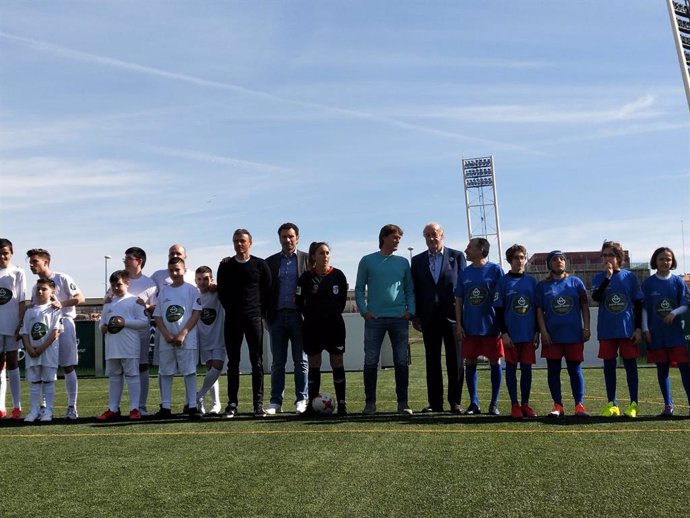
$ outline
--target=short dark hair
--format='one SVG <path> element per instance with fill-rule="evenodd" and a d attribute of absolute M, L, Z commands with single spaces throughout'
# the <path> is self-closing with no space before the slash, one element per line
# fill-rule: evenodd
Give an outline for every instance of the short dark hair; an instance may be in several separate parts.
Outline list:
<path fill-rule="evenodd" d="M 402 236 L 404 231 L 398 226 L 394 224 L 387 224 L 382 227 L 379 234 L 379 249 L 381 249 L 383 245 L 384 238 L 388 236 L 397 232 Z"/>
<path fill-rule="evenodd" d="M 0 238 L 0 248 L 7 247 L 8 247 L 10 251 L 13 255 L 13 252 L 14 254 L 12 242 L 8 239 L 4 238 Z"/>
<path fill-rule="evenodd" d="M 674 253 L 671 248 L 665 247 L 658 247 L 654 252 L 652 256 L 650 261 L 650 265 L 651 269 L 656 270 L 657 268 L 657 260 L 659 255 L 664 252 L 669 252 L 672 257 L 671 271 L 672 270 L 677 268 L 677 261 Z"/>
<path fill-rule="evenodd" d="M 40 277 L 36 280 L 36 285 L 48 285 L 51 289 L 55 290 L 56 288 L 55 282 L 51 279 Z"/>
<path fill-rule="evenodd" d="M 147 256 L 145 252 L 142 248 L 136 247 L 130 247 L 125 251 L 125 255 L 130 255 L 142 261 L 142 270 L 146 263 Z"/>
<path fill-rule="evenodd" d="M 475 237 L 470 240 L 475 242 L 478 246 L 482 248 L 482 255 L 484 258 L 488 257 L 490 248 L 490 244 L 488 240 L 486 238 L 480 237 Z"/>
<path fill-rule="evenodd" d="M 109 282 L 111 283 L 115 283 L 119 280 L 121 280 L 127 283 L 129 283 L 129 275 L 126 270 L 122 269 L 123 270 L 117 270 L 113 272 L 112 273 L 109 278 Z"/>
<path fill-rule="evenodd" d="M 249 237 L 250 241 L 254 241 L 253 240 L 251 233 L 246 229 L 242 228 L 239 228 L 235 230 L 233 234 L 233 238 L 238 235 L 246 235 Z"/>
<path fill-rule="evenodd" d="M 46 259 L 50 265 L 51 256 L 49 252 L 47 250 L 39 248 L 35 248 L 37 249 L 31 249 L 27 251 L 26 255 L 30 258 L 36 256 L 42 257 Z"/>
<path fill-rule="evenodd" d="M 299 236 L 299 229 L 297 225 L 293 223 L 289 222 L 288 222 L 281 224 L 277 231 L 278 235 L 280 235 L 282 231 L 287 230 L 294 230 L 296 235 Z"/>
<path fill-rule="evenodd" d="M 514 244 L 509 248 L 507 249 L 505 254 L 506 258 L 506 259 L 509 263 L 512 262 L 513 256 L 518 252 L 522 252 L 525 256 L 526 257 L 527 256 L 527 252 L 526 248 L 522 245 L 518 244 Z"/>
<path fill-rule="evenodd" d="M 208 266 L 202 265 L 204 266 L 200 266 L 195 270 L 195 274 L 200 274 L 209 273 L 213 278 L 213 273 L 212 269 Z"/>
<path fill-rule="evenodd" d="M 186 267 L 185 260 L 180 257 L 171 257 L 168 262 L 168 266 L 180 264 L 184 267 Z"/>

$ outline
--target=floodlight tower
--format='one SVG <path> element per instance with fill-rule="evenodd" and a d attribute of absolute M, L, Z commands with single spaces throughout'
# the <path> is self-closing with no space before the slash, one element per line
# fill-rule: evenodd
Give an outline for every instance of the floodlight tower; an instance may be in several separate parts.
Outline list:
<path fill-rule="evenodd" d="M 463 180 L 465 193 L 466 213 L 469 239 L 477 237 L 484 237 L 492 244 L 490 257 L 497 251 L 496 263 L 501 264 L 503 255 L 501 243 L 498 205 L 493 156 L 467 159 L 462 159 Z"/>
<path fill-rule="evenodd" d="M 690 0 L 681 0 L 675 1 L 671 0 L 667 0 L 667 5 L 680 66 L 689 110 L 690 110 Z"/>

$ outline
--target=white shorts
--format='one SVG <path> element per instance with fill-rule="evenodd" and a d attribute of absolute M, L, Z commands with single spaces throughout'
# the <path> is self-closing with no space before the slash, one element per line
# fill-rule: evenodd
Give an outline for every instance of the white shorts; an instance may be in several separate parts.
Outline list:
<path fill-rule="evenodd" d="M 185 376 L 196 373 L 198 354 L 198 349 L 190 349 L 174 348 L 166 344 L 160 347 L 159 356 L 159 374 L 166 376 L 178 374 Z"/>
<path fill-rule="evenodd" d="M 25 374 L 25 378 L 28 382 L 33 383 L 38 383 L 42 382 L 47 383 L 56 381 L 57 375 L 57 367 L 51 367 L 43 366 L 37 365 L 39 366 L 32 366 L 27 368 Z"/>
<path fill-rule="evenodd" d="M 22 340 L 16 340 L 14 336 L 4 335 L 0 335 L 0 354 L 8 352 L 16 351 L 22 348 Z"/>
<path fill-rule="evenodd" d="M 76 330 L 73 319 L 63 316 L 62 321 L 63 330 L 59 335 L 58 339 L 59 343 L 59 363 L 60 367 L 76 366 L 78 363 L 78 356 Z"/>
<path fill-rule="evenodd" d="M 115 359 L 107 359 L 105 372 L 107 376 L 119 376 L 123 374 L 126 376 L 139 376 L 139 358 L 117 358 Z"/>
<path fill-rule="evenodd" d="M 206 362 L 215 360 L 220 361 L 227 363 L 227 350 L 223 347 L 221 348 L 199 348 L 199 356 L 200 362 L 204 365 L 206 365 Z"/>

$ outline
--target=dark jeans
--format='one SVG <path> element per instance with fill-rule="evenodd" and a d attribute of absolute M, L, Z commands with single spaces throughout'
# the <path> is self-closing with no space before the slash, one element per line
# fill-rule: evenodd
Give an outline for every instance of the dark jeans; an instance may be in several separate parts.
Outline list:
<path fill-rule="evenodd" d="M 252 380 L 253 404 L 254 408 L 263 405 L 263 382 L 264 378 L 263 359 L 263 329 L 261 316 L 230 315 L 226 314 L 224 332 L 228 361 L 228 403 L 238 405 L 238 396 L 240 373 L 239 368 L 243 338 L 247 341 L 250 361 L 252 366 Z"/>

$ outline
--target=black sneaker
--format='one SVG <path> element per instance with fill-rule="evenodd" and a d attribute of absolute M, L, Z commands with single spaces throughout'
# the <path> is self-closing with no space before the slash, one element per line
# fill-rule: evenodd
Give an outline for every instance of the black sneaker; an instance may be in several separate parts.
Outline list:
<path fill-rule="evenodd" d="M 168 419 L 172 418 L 172 414 L 171 409 L 160 406 L 159 411 L 154 414 L 154 418 L 159 419 Z"/>
<path fill-rule="evenodd" d="M 234 404 L 228 404 L 225 409 L 226 410 L 222 413 L 222 417 L 226 419 L 234 418 L 236 416 L 237 410 L 237 405 L 233 403 Z"/>
<path fill-rule="evenodd" d="M 421 413 L 438 413 L 443 412 L 443 408 L 441 407 L 435 407 L 431 405 L 424 407 L 421 411 Z"/>
<path fill-rule="evenodd" d="M 259 405 L 255 407 L 254 412 L 254 417 L 257 418 L 262 418 L 267 416 L 267 414 L 265 410 L 262 405 Z"/>
<path fill-rule="evenodd" d="M 348 414 L 346 404 L 343 400 L 343 402 L 338 403 L 337 410 L 337 415 L 340 416 L 345 416 Z"/>
<path fill-rule="evenodd" d="M 479 406 L 473 402 L 467 408 L 465 412 L 466 415 L 476 415 L 481 414 L 481 410 Z"/>
<path fill-rule="evenodd" d="M 191 419 L 201 419 L 202 415 L 199 409 L 195 406 L 191 407 L 188 407 L 186 413 L 187 416 Z"/>
<path fill-rule="evenodd" d="M 488 412 L 491 415 L 497 416 L 500 415 L 500 412 L 496 404 L 490 404 Z"/>
<path fill-rule="evenodd" d="M 464 413 L 460 404 L 453 404 L 451 407 L 450 412 L 452 414 L 457 415 L 461 415 Z"/>

